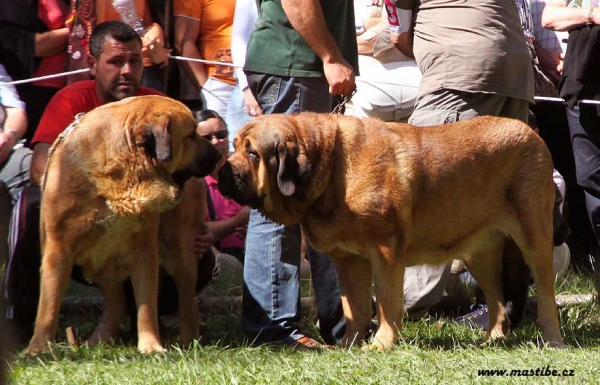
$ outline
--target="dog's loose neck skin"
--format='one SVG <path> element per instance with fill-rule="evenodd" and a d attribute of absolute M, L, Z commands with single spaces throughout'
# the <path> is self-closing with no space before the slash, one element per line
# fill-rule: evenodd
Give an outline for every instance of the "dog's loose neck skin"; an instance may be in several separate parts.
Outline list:
<path fill-rule="evenodd" d="M 363 121 L 355 118 L 339 116 L 336 120 L 336 124 L 323 124 L 310 130 L 308 135 L 299 135 L 299 138 L 308 138 L 299 144 L 306 148 L 306 152 L 319 159 L 311 159 L 315 166 L 313 170 L 313 177 L 305 184 L 312 187 L 296 200 L 308 202 L 305 206 L 298 205 L 298 221 L 310 242 L 319 250 L 326 251 L 340 247 L 357 254 L 361 252 L 362 245 L 354 244 L 356 231 L 369 233 L 369 229 L 346 228 L 339 223 L 367 223 L 373 220 L 386 222 L 390 230 L 390 235 L 379 234 L 383 237 L 391 236 L 398 216 L 382 205 L 380 182 L 392 176 L 386 174 L 387 168 L 381 166 L 385 157 L 395 156 L 390 145 L 395 138 L 388 132 L 381 131 L 375 132 L 363 126 Z M 357 153 L 350 154 L 344 153 L 343 149 L 359 149 L 363 146 L 353 144 L 376 141 L 382 155 L 382 159 L 372 158 L 372 155 Z M 376 182 L 371 185 L 363 185 L 360 179 L 351 176 L 368 173 L 378 175 L 372 179 Z M 369 221 L 356 221 L 355 218 L 370 218 Z M 333 177 L 336 175 L 348 175 L 346 179 Z M 343 206 L 334 202 L 347 202 Z M 336 181 L 344 180 L 342 186 Z M 303 115 L 298 115 L 297 119 L 302 119 Z M 343 131 L 339 125 L 344 125 Z"/>
<path fill-rule="evenodd" d="M 83 164 L 71 166 L 81 169 L 84 173 L 89 174 L 88 180 L 93 180 L 96 194 L 104 198 L 107 206 L 111 213 L 118 216 L 134 216 L 142 214 L 150 208 L 154 211 L 158 209 L 162 211 L 170 209 L 177 203 L 179 195 L 179 188 L 170 182 L 170 178 L 166 175 L 160 178 L 155 177 L 158 171 L 153 162 L 157 161 L 144 154 L 144 148 L 136 146 L 131 130 L 123 129 L 118 131 L 112 130 L 111 138 L 98 137 L 105 132 L 97 129 L 92 136 L 76 130 L 71 134 L 74 145 L 66 144 L 65 152 L 75 151 L 80 152 L 82 156 L 76 158 L 85 160 Z M 106 143 L 106 152 L 93 151 L 99 141 Z M 126 119 L 125 126 L 137 124 L 133 115 Z M 127 157 L 123 153 L 122 148 L 126 148 L 137 155 Z M 131 172 L 123 173 L 124 164 Z M 105 112 L 110 116 L 110 108 Z M 107 115 L 107 122 L 111 121 Z M 160 195 L 155 194 L 160 191 Z"/>

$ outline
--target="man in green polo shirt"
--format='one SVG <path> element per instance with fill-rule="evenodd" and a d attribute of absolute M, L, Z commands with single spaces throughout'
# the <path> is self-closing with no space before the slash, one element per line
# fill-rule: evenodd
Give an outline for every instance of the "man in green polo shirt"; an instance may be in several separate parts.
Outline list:
<path fill-rule="evenodd" d="M 281 113 L 291 114 L 307 111 L 330 113 L 339 101 L 339 96 L 350 96 L 355 88 L 355 77 L 358 73 L 358 57 L 355 33 L 353 0 L 259 0 L 259 16 L 249 42 L 244 70 L 250 87 L 264 114 Z M 243 329 L 255 343 L 282 342 L 289 346 L 313 348 L 321 345 L 298 331 L 297 324 L 300 318 L 300 287 L 299 283 L 301 238 L 299 226 L 281 226 L 266 219 L 256 210 L 252 210 L 247 233 L 244 272 Z M 309 255 L 322 336 L 327 343 L 334 343 L 339 320 L 343 320 L 340 303 L 340 294 L 331 260 L 327 255 L 310 250 Z"/>

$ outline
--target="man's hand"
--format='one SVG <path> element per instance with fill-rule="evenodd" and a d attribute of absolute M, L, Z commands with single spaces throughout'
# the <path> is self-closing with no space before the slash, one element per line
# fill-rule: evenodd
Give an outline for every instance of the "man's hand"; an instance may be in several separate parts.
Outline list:
<path fill-rule="evenodd" d="M 395 33 L 390 31 L 390 36 L 392 44 L 401 52 L 408 57 L 415 60 L 413 48 L 413 31 L 412 27 L 409 31 L 402 33 Z"/>
<path fill-rule="evenodd" d="M 246 88 L 243 92 L 244 101 L 246 113 L 250 116 L 255 117 L 263 114 L 262 110 L 259 105 L 254 96 L 249 88 Z"/>
<path fill-rule="evenodd" d="M 142 39 L 142 46 L 143 44 L 142 52 L 148 55 L 148 56 L 152 61 L 152 63 L 162 67 L 168 64 L 168 56 L 171 50 L 167 50 L 164 46 L 164 34 L 162 29 L 158 23 L 154 23 L 146 32 Z"/>
<path fill-rule="evenodd" d="M 4 122 L 4 131 L 0 131 L 0 164 L 6 161 L 12 152 L 13 147 L 17 142 L 19 138 L 25 135 L 27 128 L 27 123 L 28 125 L 26 110 L 23 108 L 15 108 L 11 107 L 5 108 L 0 105 L 0 108 L 4 108 L 6 114 L 6 118 Z M 13 89 L 15 95 L 17 91 Z"/>
<path fill-rule="evenodd" d="M 350 97 L 356 88 L 355 77 L 352 67 L 344 60 L 342 58 L 341 62 L 325 63 L 324 61 L 324 73 L 329 85 L 329 93 L 333 95 L 340 95 Z"/>
<path fill-rule="evenodd" d="M 15 144 L 16 144 L 16 138 L 12 133 L 2 132 L 0 134 L 0 164 L 4 163 L 10 155 Z"/>
<path fill-rule="evenodd" d="M 241 209 L 234 217 L 238 226 L 247 226 L 249 219 L 249 217 L 251 210 L 248 206 L 243 206 Z"/>
<path fill-rule="evenodd" d="M 562 74 L 564 55 L 560 52 L 548 51 L 544 50 L 536 44 L 535 47 L 540 66 L 545 75 L 557 86 L 559 82 Z"/>
<path fill-rule="evenodd" d="M 201 258 L 204 253 L 217 241 L 214 235 L 210 230 L 206 223 L 203 223 L 200 232 L 196 236 L 194 240 L 193 250 L 197 257 Z"/>

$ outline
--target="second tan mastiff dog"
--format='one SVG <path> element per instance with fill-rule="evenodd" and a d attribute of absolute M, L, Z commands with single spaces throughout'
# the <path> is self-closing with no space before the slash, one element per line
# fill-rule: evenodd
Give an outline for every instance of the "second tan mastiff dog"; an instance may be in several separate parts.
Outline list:
<path fill-rule="evenodd" d="M 539 319 L 545 340 L 552 346 L 563 346 L 558 321 L 553 284 L 553 232 L 552 223 L 554 192 L 551 157 L 544 143 L 527 125 L 513 119 L 484 117 L 446 125 L 422 128 L 376 120 L 324 114 L 303 113 L 296 115 L 268 115 L 257 118 L 240 129 L 235 140 L 235 152 L 219 173 L 219 189 L 227 196 L 256 208 L 267 217 L 282 224 L 300 224 L 310 243 L 318 250 L 330 253 L 333 258 L 338 276 L 347 328 L 342 343 L 348 347 L 356 337 L 366 334 L 371 317 L 371 285 L 374 280 L 379 327 L 371 346 L 380 350 L 389 348 L 398 340 L 403 316 L 403 280 L 405 267 L 420 264 L 440 264 L 456 259 L 462 259 L 486 294 L 491 319 L 485 342 L 505 336 L 509 325 L 505 310 L 502 282 L 503 253 L 513 253 L 512 258 L 524 261 L 533 273 L 537 289 Z"/>
<path fill-rule="evenodd" d="M 196 133 L 197 123 L 187 107 L 169 98 L 158 96 L 144 96 L 130 98 L 101 106 L 87 113 L 62 133 L 50 149 L 48 162 L 42 184 L 41 217 L 42 255 L 40 299 L 33 337 L 26 352 L 33 355 L 48 349 L 47 343 L 55 338 L 60 307 L 73 265 L 78 265 L 86 279 L 97 284 L 105 299 L 102 319 L 90 339 L 91 344 L 110 339 L 126 306 L 122 284 L 127 277 L 131 278 L 137 307 L 138 349 L 142 352 L 163 351 L 158 332 L 157 303 L 159 264 L 159 225 L 175 228 L 182 223 L 189 223 L 188 233 L 194 231 L 191 224 L 199 218 L 183 219 L 177 212 L 196 213 L 192 207 L 174 208 L 180 202 L 184 185 L 187 191 L 197 191 L 193 177 L 203 177 L 212 172 L 221 157 L 221 152 Z M 171 272 L 180 290 L 181 302 L 194 305 L 195 281 L 190 282 L 195 271 L 186 265 L 186 255 L 163 254 L 167 271 Z M 197 315 L 192 310 L 181 317 L 195 318 L 189 323 L 182 322 L 182 334 L 186 340 L 197 336 Z M 180 242 L 172 237 L 180 237 L 192 246 L 192 235 L 175 234 L 170 238 L 161 233 L 160 242 L 175 250 Z M 191 296 L 181 297 L 191 287 Z M 172 209 L 170 213 L 160 219 L 160 214 Z"/>

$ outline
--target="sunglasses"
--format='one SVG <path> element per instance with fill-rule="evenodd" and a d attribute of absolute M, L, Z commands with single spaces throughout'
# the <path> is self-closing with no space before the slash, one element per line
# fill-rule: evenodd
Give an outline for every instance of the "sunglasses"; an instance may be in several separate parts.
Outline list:
<path fill-rule="evenodd" d="M 228 130 L 221 130 L 223 131 L 219 131 L 213 134 L 202 135 L 203 138 L 209 141 L 212 141 L 213 138 L 215 138 L 219 140 L 223 140 L 227 138 L 229 133 Z"/>

